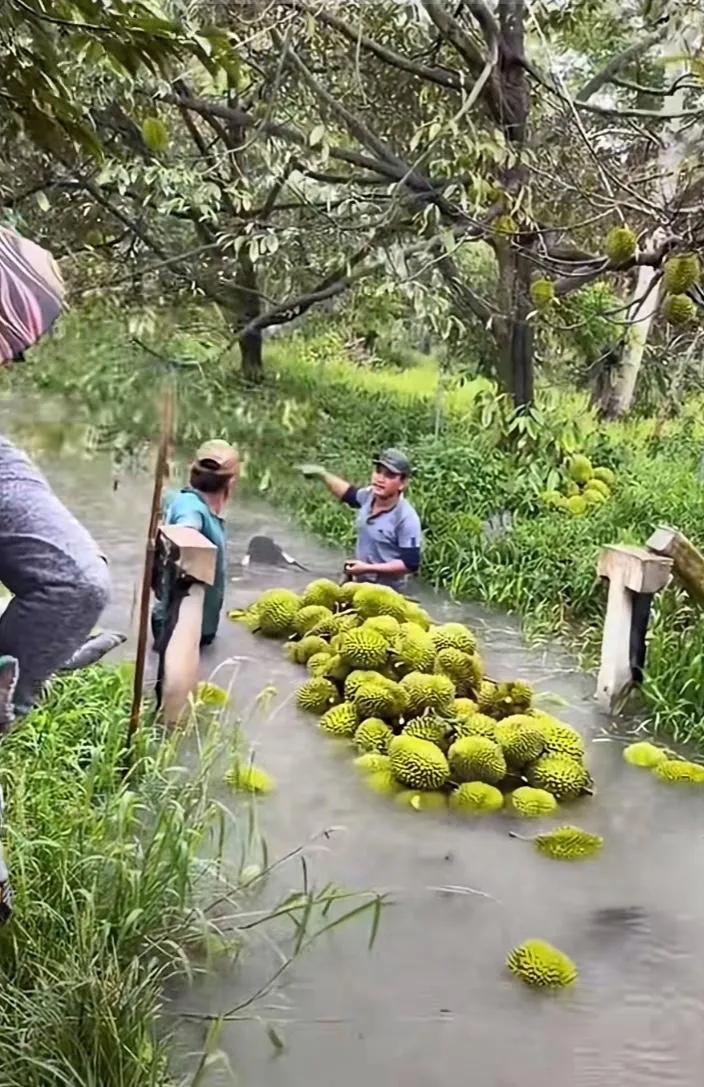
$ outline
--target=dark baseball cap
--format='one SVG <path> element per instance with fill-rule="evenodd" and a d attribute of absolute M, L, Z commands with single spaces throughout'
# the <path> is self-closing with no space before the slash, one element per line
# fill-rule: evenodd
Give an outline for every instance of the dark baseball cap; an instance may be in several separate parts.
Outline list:
<path fill-rule="evenodd" d="M 373 458 L 373 463 L 382 467 L 395 474 L 406 477 L 411 476 L 411 463 L 407 456 L 401 451 L 391 447 Z"/>

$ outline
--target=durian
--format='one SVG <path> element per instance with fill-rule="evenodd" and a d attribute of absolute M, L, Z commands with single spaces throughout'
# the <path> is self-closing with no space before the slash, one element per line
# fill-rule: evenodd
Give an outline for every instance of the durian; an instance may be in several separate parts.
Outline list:
<path fill-rule="evenodd" d="M 577 966 L 565 954 L 543 940 L 531 939 L 516 947 L 507 958 L 507 966 L 512 973 L 526 984 L 533 987 L 548 988 L 562 988 L 570 985 L 578 978 Z"/>
<path fill-rule="evenodd" d="M 345 613 L 339 613 L 335 616 L 336 628 L 338 634 L 343 634 L 362 625 L 362 620 L 354 612 L 347 612 Z"/>
<path fill-rule="evenodd" d="M 559 509 L 564 506 L 565 498 L 558 490 L 549 490 L 541 493 L 540 497 L 545 506 L 551 509 Z"/>
<path fill-rule="evenodd" d="M 557 801 L 552 794 L 542 789 L 538 789 L 527 786 L 520 786 L 511 795 L 511 804 L 518 815 L 527 818 L 536 818 L 551 814 L 557 807 Z"/>
<path fill-rule="evenodd" d="M 455 699 L 453 713 L 457 718 L 467 718 L 477 713 L 478 709 L 477 703 L 469 698 L 462 697 Z"/>
<path fill-rule="evenodd" d="M 355 594 L 360 588 L 359 583 L 355 582 L 346 582 L 337 587 L 338 595 L 338 601 L 341 606 L 346 608 L 352 606 Z"/>
<path fill-rule="evenodd" d="M 533 689 L 521 680 L 495 684 L 484 681 L 480 686 L 478 703 L 480 711 L 499 720 L 512 715 L 525 713 L 530 708 L 533 697 Z"/>
<path fill-rule="evenodd" d="M 493 813 L 503 808 L 504 798 L 500 790 L 488 783 L 477 781 L 461 783 L 450 795 L 449 805 L 452 810 L 464 815 L 480 815 Z"/>
<path fill-rule="evenodd" d="M 330 680 L 322 676 L 318 676 L 310 679 L 298 689 L 296 697 L 298 706 L 305 711 L 317 714 L 321 714 L 340 701 L 339 695 L 336 685 Z"/>
<path fill-rule="evenodd" d="M 267 795 L 275 789 L 275 781 L 266 771 L 251 764 L 237 760 L 225 776 L 225 781 L 236 791 L 262 795 Z"/>
<path fill-rule="evenodd" d="M 531 284 L 530 291 L 530 297 L 537 310 L 544 310 L 550 307 L 555 299 L 555 287 L 552 281 L 545 279 L 537 279 Z"/>
<path fill-rule="evenodd" d="M 416 603 L 412 601 L 407 601 L 405 610 L 406 614 L 406 621 L 415 625 L 426 631 L 431 627 L 431 620 L 427 612 Z"/>
<path fill-rule="evenodd" d="M 415 737 L 400 735 L 392 740 L 389 747 L 392 772 L 398 781 L 414 790 L 437 790 L 444 786 L 449 777 L 449 769 L 446 757 L 435 744 Z"/>
<path fill-rule="evenodd" d="M 605 504 L 607 500 L 602 491 L 593 487 L 592 482 L 590 482 L 584 490 L 581 497 L 588 508 L 591 507 L 597 507 Z"/>
<path fill-rule="evenodd" d="M 343 702 L 326 711 L 320 719 L 320 726 L 323 731 L 335 736 L 352 737 L 356 731 L 359 723 L 355 706 L 349 703 Z"/>
<path fill-rule="evenodd" d="M 409 808 L 416 811 L 441 811 L 447 809 L 448 801 L 446 794 L 436 791 L 426 791 L 404 790 L 395 797 L 395 803 L 400 806 Z"/>
<path fill-rule="evenodd" d="M 663 750 L 651 743 L 646 741 L 642 741 L 631 744 L 623 750 L 623 758 L 630 764 L 642 768 L 651 769 L 668 760 L 668 754 Z"/>
<path fill-rule="evenodd" d="M 328 650 L 328 644 L 322 637 L 316 636 L 305 636 L 300 641 L 291 643 L 289 650 L 289 655 L 294 662 L 300 664 L 306 664 L 311 657 L 320 653 L 326 653 Z"/>
<path fill-rule="evenodd" d="M 592 465 L 589 459 L 585 455 L 577 454 L 571 458 L 568 467 L 568 474 L 570 479 L 576 483 L 584 485 L 592 479 L 594 473 Z"/>
<path fill-rule="evenodd" d="M 483 713 L 475 713 L 466 718 L 459 718 L 455 724 L 455 733 L 457 737 L 466 736 L 482 736 L 495 740 L 496 729 L 497 723 L 495 719 Z"/>
<path fill-rule="evenodd" d="M 217 685 L 206 681 L 198 683 L 196 694 L 196 701 L 204 706 L 215 708 L 220 708 L 226 706 L 229 700 L 229 696 L 227 692 Z"/>
<path fill-rule="evenodd" d="M 408 702 L 406 713 L 408 717 L 419 716 L 426 712 L 431 711 L 444 716 L 451 716 L 455 697 L 454 683 L 447 677 L 414 672 L 407 675 L 400 681 L 400 685 L 407 694 Z"/>
<path fill-rule="evenodd" d="M 407 704 L 407 694 L 399 685 L 389 681 L 384 683 L 369 681 L 360 685 L 355 692 L 354 701 L 360 720 L 371 717 L 388 718 L 397 717 L 403 713 Z"/>
<path fill-rule="evenodd" d="M 537 725 L 536 719 L 525 715 L 512 715 L 496 723 L 494 737 L 503 750 L 508 767 L 521 768 L 529 762 L 533 761 L 542 753 L 545 746 L 544 734 Z"/>
<path fill-rule="evenodd" d="M 611 493 L 607 484 L 603 481 L 595 477 L 588 481 L 585 490 L 585 495 L 587 490 L 595 490 L 601 493 L 605 499 L 609 498 Z"/>
<path fill-rule="evenodd" d="M 620 265 L 632 259 L 636 253 L 637 245 L 637 240 L 635 235 L 627 226 L 613 227 L 607 235 L 605 246 L 606 255 L 613 264 Z"/>
<path fill-rule="evenodd" d="M 332 617 L 332 612 L 327 607 L 319 606 L 309 606 L 300 608 L 295 617 L 293 627 L 295 633 L 302 637 L 323 620 Z"/>
<path fill-rule="evenodd" d="M 538 714 L 533 720 L 535 726 L 543 736 L 546 753 L 566 755 L 578 761 L 585 756 L 585 747 L 584 742 L 580 734 L 570 726 L 548 715 Z"/>
<path fill-rule="evenodd" d="M 402 596 L 389 587 L 373 585 L 360 585 L 354 595 L 353 600 L 353 608 L 363 619 L 383 615 L 389 615 L 401 622 L 405 621 L 407 616 L 407 604 Z"/>
<path fill-rule="evenodd" d="M 344 682 L 344 696 L 346 701 L 353 702 L 356 693 L 360 686 L 365 683 L 370 682 L 374 683 L 379 681 L 380 677 L 378 673 L 374 671 L 357 669 L 349 673 Z"/>
<path fill-rule="evenodd" d="M 665 299 L 663 309 L 666 320 L 671 324 L 675 326 L 685 326 L 693 322 L 696 317 L 697 310 L 696 305 L 692 299 L 686 294 L 668 294 Z"/>
<path fill-rule="evenodd" d="M 378 632 L 360 627 L 343 635 L 340 651 L 340 655 L 345 664 L 354 669 L 374 669 L 382 667 L 387 659 L 388 647 L 386 639 Z"/>
<path fill-rule="evenodd" d="M 415 624 L 407 623 L 401 627 L 393 647 L 394 668 L 401 675 L 413 672 L 432 673 L 435 664 L 436 648 L 431 635 Z"/>
<path fill-rule="evenodd" d="M 652 772 L 663 781 L 670 783 L 704 785 L 704 766 L 686 761 L 668 759 L 659 763 Z"/>
<path fill-rule="evenodd" d="M 309 635 L 319 637 L 323 639 L 334 639 L 337 634 L 339 636 L 338 617 L 331 613 L 328 615 L 324 616 L 309 629 Z"/>
<path fill-rule="evenodd" d="M 270 637 L 281 637 L 290 633 L 294 627 L 295 619 L 300 607 L 300 601 L 296 594 L 288 590 L 282 589 L 273 589 L 263 594 L 257 602 L 258 625 L 261 632 Z"/>
<path fill-rule="evenodd" d="M 301 599 L 303 606 L 311 606 L 318 605 L 333 610 L 337 604 L 339 599 L 339 587 L 332 581 L 328 579 L 317 579 L 306 586 L 302 594 Z"/>
<path fill-rule="evenodd" d="M 558 799 L 569 799 L 578 797 L 586 792 L 590 792 L 592 784 L 590 775 L 580 763 L 564 755 L 551 754 L 542 756 L 527 767 L 526 776 L 530 786 L 548 791 Z"/>
<path fill-rule="evenodd" d="M 583 495 L 577 495 L 567 499 L 564 508 L 568 512 L 574 516 L 581 516 L 585 514 L 588 508 L 588 504 Z"/>
<path fill-rule="evenodd" d="M 360 770 L 365 773 L 372 773 L 384 770 L 390 772 L 390 760 L 388 755 L 373 751 L 369 751 L 354 759 L 354 765 Z"/>
<path fill-rule="evenodd" d="M 476 651 L 477 645 L 476 637 L 471 630 L 462 624 L 454 622 L 450 622 L 432 628 L 430 632 L 437 651 L 445 649 L 455 649 L 470 655 Z"/>
<path fill-rule="evenodd" d="M 364 780 L 368 787 L 380 795 L 392 795 L 400 793 L 404 787 L 397 780 L 390 768 L 383 768 L 373 772 L 365 774 Z"/>
<path fill-rule="evenodd" d="M 602 482 L 612 491 L 616 481 L 616 477 L 614 472 L 609 467 L 594 467 L 593 478 Z"/>
<path fill-rule="evenodd" d="M 354 741 L 360 751 L 365 752 L 375 751 L 385 755 L 388 750 L 389 744 L 394 735 L 392 729 L 382 720 L 378 718 L 366 718 L 359 726 L 354 734 Z"/>
<path fill-rule="evenodd" d="M 308 672 L 313 676 L 317 676 L 324 675 L 329 667 L 333 654 L 328 651 L 314 654 L 308 661 L 306 667 Z"/>
<path fill-rule="evenodd" d="M 364 621 L 362 625 L 364 629 L 372 629 L 380 633 L 391 645 L 398 636 L 401 628 L 399 621 L 391 615 L 381 615 L 379 616 L 374 616 Z"/>
<path fill-rule="evenodd" d="M 431 716 L 422 716 L 414 718 L 405 725 L 402 731 L 402 735 L 412 736 L 432 742 L 446 753 L 450 745 L 451 729 L 452 723 L 447 719 Z"/>
<path fill-rule="evenodd" d="M 562 826 L 544 834 L 537 835 L 533 840 L 537 850 L 544 855 L 552 859 L 559 860 L 574 861 L 594 858 L 603 848 L 603 838 L 573 826 Z"/>
<path fill-rule="evenodd" d="M 671 257 L 665 264 L 663 280 L 666 291 L 673 295 L 685 294 L 700 282 L 700 270 L 699 259 L 696 253 L 687 253 Z"/>
<path fill-rule="evenodd" d="M 346 678 L 350 671 L 349 667 L 337 653 L 329 656 L 324 668 L 321 669 L 321 674 L 326 678 L 339 683 L 343 682 Z"/>
<path fill-rule="evenodd" d="M 476 691 L 481 683 L 482 673 L 481 661 L 474 655 L 467 654 L 455 648 L 445 648 L 438 651 L 434 666 L 435 674 L 445 675 L 452 680 L 457 694 L 463 696 Z"/>
<path fill-rule="evenodd" d="M 498 744 L 484 736 L 465 736 L 456 740 L 449 749 L 448 759 L 453 779 L 459 782 L 481 781 L 491 784 L 497 784 L 505 777 L 507 769 L 506 761 L 502 750 Z"/>

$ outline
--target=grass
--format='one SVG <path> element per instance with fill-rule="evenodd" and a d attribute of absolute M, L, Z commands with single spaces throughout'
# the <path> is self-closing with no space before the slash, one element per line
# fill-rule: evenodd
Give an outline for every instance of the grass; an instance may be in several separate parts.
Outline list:
<path fill-rule="evenodd" d="M 0 776 L 6 797 L 5 848 L 15 891 L 14 917 L 0 932 L 0 1062 L 2 1087 L 179 1087 L 200 1082 L 198 1070 L 190 1080 L 172 1066 L 172 1021 L 164 1015 L 164 988 L 207 966 L 209 953 L 235 957 L 253 928 L 284 920 L 293 927 L 271 986 L 300 951 L 324 931 L 370 909 L 375 934 L 381 901 L 373 895 L 361 901 L 330 886 L 318 891 L 308 885 L 284 901 L 252 913 L 252 900 L 242 903 L 273 867 L 266 859 L 254 869 L 251 864 L 229 876 L 217 853 L 227 815 L 212 797 L 213 776 L 225 744 L 216 723 L 202 739 L 195 759 L 191 742 L 187 762 L 181 734 L 166 738 L 147 719 L 140 732 L 129 772 L 125 774 L 125 742 L 130 694 L 129 671 L 95 668 L 56 680 L 47 701 L 3 740 Z M 224 1009 L 224 1018 L 236 1016 L 237 1009 Z"/>
<path fill-rule="evenodd" d="M 158 397 L 145 398 L 141 390 L 166 378 L 177 383 L 179 395 L 178 439 L 189 447 L 209 434 L 224 433 L 239 443 L 245 455 L 245 487 L 292 511 L 301 523 L 325 539 L 349 549 L 354 539 L 353 519 L 318 488 L 304 484 L 292 470 L 297 462 L 316 460 L 349 479 L 366 479 L 372 454 L 383 444 L 407 447 L 417 466 L 411 494 L 425 525 L 424 576 L 460 599 L 475 599 L 522 616 L 531 637 L 562 635 L 577 645 L 586 664 L 594 663 L 604 611 L 604 592 L 595 575 L 600 548 L 614 542 L 643 543 L 659 523 L 674 524 L 696 541 L 704 539 L 704 491 L 698 470 L 704 436 L 702 404 L 693 397 L 678 418 L 638 418 L 614 425 L 597 421 L 583 394 L 541 391 L 532 417 L 514 420 L 505 400 L 482 378 L 463 383 L 460 375 L 442 375 L 431 361 L 404 371 L 362 368 L 350 360 L 338 332 L 277 342 L 268 347 L 266 380 L 258 387 L 243 386 L 231 356 L 220 351 L 217 333 L 205 347 L 188 327 L 164 320 L 151 338 L 164 354 L 181 361 L 170 368 L 130 345 L 124 325 L 100 313 L 65 321 L 61 338 L 47 344 L 19 378 L 29 387 L 66 396 L 83 405 L 92 433 L 120 455 L 133 453 L 158 424 Z M 704 663 L 704 627 L 699 614 L 673 589 L 659 600 L 651 632 L 646 690 L 649 719 L 654 727 L 678 738 L 704 741 L 704 730 L 698 694 Z M 577 450 L 616 471 L 617 485 L 611 501 L 582 518 L 546 509 L 539 496 L 561 479 L 565 458 Z M 484 520 L 503 509 L 512 511 L 515 528 L 505 537 L 489 542 L 481 532 Z"/>

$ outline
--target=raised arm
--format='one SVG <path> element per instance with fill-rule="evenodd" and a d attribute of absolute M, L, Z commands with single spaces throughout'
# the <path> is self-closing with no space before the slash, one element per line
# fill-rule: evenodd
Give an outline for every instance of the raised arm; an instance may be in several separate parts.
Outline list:
<path fill-rule="evenodd" d="M 347 481 L 328 472 L 322 466 L 306 464 L 299 468 L 306 479 L 321 480 L 334 497 L 351 505 L 356 505 L 356 488 Z"/>

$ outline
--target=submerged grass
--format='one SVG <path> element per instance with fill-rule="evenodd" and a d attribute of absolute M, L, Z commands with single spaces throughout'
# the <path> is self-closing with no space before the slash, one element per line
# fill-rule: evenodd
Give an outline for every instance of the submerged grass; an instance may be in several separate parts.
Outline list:
<path fill-rule="evenodd" d="M 67 396 L 84 406 L 92 431 L 120 455 L 134 449 L 157 426 L 158 404 L 138 391 L 169 373 L 179 388 L 178 438 L 188 446 L 217 430 L 238 441 L 244 451 L 246 486 L 292 511 L 304 525 L 328 541 L 348 548 L 354 540 L 354 520 L 318 487 L 306 485 L 292 472 L 295 463 L 316 459 L 353 481 L 367 478 L 370 458 L 380 445 L 405 445 L 417 466 L 411 494 L 425 526 L 424 577 L 460 598 L 474 599 L 521 615 L 531 636 L 565 635 L 590 665 L 596 658 L 606 595 L 595 574 L 600 548 L 609 543 L 643 543 L 658 524 L 673 524 L 699 543 L 704 539 L 704 489 L 700 467 L 704 441 L 704 415 L 694 397 L 677 418 L 639 418 L 615 425 L 598 422 L 583 395 L 540 392 L 535 415 L 519 426 L 487 381 L 444 377 L 430 363 L 404 372 L 366 369 L 352 362 L 335 331 L 308 340 L 300 336 L 268 346 L 266 381 L 256 388 L 242 384 L 231 356 L 202 348 L 189 333 L 166 321 L 154 339 L 164 354 L 184 360 L 170 368 L 131 346 L 125 325 L 99 314 L 87 320 L 81 315 L 64 323 L 62 338 L 46 345 L 22 377 L 31 387 Z M 704 621 L 674 588 L 658 600 L 651 632 L 646 689 L 651 724 L 668 734 L 704 743 L 704 724 L 698 692 L 704 672 Z M 617 483 L 612 499 L 583 518 L 544 508 L 539 494 L 554 485 L 567 456 L 578 450 L 616 471 Z M 507 535 L 486 539 L 481 530 L 487 517 L 510 509 L 515 524 Z"/>
<path fill-rule="evenodd" d="M 281 946 L 282 965 L 260 992 L 267 992 L 298 953 L 323 931 L 369 910 L 374 935 L 381 903 L 377 896 L 355 897 L 328 886 L 320 891 L 308 886 L 272 906 L 254 908 L 251 891 L 276 863 L 266 861 L 228 877 L 219 856 L 226 814 L 211 795 L 213 772 L 229 749 L 216 723 L 186 760 L 181 735 L 167 736 L 146 720 L 138 735 L 129 771 L 125 773 L 125 742 L 130 696 L 129 671 L 98 667 L 55 680 L 49 698 L 1 743 L 0 778 L 6 797 L 5 846 L 15 892 L 14 917 L 0 932 L 0 1081 L 4 1087 L 174 1087 L 199 1082 L 200 1069 L 192 1080 L 173 1067 L 172 1037 L 163 1013 L 165 987 L 188 976 L 196 960 L 204 968 L 211 953 L 236 957 L 252 929 L 284 919 L 293 925 L 293 937 Z M 242 999 L 241 1007 L 252 1007 L 259 993 Z M 245 860 L 247 844 L 240 830 L 239 844 Z"/>

